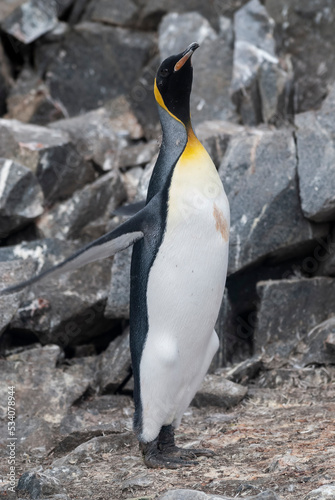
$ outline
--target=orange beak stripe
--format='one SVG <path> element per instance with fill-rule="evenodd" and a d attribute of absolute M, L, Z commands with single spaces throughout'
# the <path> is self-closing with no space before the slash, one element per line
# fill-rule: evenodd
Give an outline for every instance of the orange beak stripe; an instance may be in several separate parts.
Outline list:
<path fill-rule="evenodd" d="M 193 54 L 193 50 L 189 50 L 175 65 L 174 67 L 174 71 L 176 72 L 180 70 L 191 56 Z"/>

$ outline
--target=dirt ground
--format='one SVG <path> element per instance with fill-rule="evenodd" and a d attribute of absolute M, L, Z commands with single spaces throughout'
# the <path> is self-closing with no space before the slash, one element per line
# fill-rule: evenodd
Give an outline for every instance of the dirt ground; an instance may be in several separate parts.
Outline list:
<path fill-rule="evenodd" d="M 169 489 L 186 488 L 200 490 L 208 493 L 241 498 L 247 495 L 254 495 L 269 488 L 286 500 L 302 500 L 307 493 L 321 486 L 335 481 L 335 372 L 320 368 L 315 377 L 296 377 L 277 388 L 261 387 L 266 384 L 264 376 L 249 385 L 249 396 L 237 407 L 230 411 L 224 412 L 217 408 L 190 408 L 186 414 L 177 435 L 178 444 L 185 446 L 204 446 L 213 450 L 217 454 L 213 459 L 201 458 L 199 465 L 175 470 L 147 469 L 142 462 L 136 441 L 132 433 L 120 444 L 106 453 L 96 453 L 92 462 L 78 464 L 83 472 L 81 477 L 65 485 L 70 499 L 92 500 L 153 499 Z M 116 419 L 118 411 L 130 417 L 132 404 L 129 399 L 128 406 L 114 412 L 112 418 Z M 25 457 L 20 466 L 24 472 L 37 465 Z M 51 455 L 43 464 L 46 468 L 53 459 Z"/>

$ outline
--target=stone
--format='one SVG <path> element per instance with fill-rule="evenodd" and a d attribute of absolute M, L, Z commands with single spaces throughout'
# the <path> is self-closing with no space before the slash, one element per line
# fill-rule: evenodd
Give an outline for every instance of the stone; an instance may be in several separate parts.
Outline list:
<path fill-rule="evenodd" d="M 281 130 L 273 131 L 251 129 L 235 136 L 231 139 L 226 153 L 218 170 L 229 200 L 231 215 L 229 273 L 234 273 L 253 263 L 258 262 L 269 256 L 290 257 L 299 254 L 308 244 L 327 234 L 328 225 L 317 225 L 305 219 L 300 207 L 296 169 L 296 150 L 294 140 L 290 132 Z"/>
<path fill-rule="evenodd" d="M 50 452 L 54 448 L 55 436 L 51 425 L 41 418 L 37 417 L 29 418 L 19 417 L 16 419 L 17 437 L 17 451 L 20 453 L 26 453 L 32 456 L 39 457 L 43 457 Z"/>
<path fill-rule="evenodd" d="M 0 47 L 0 117 L 4 114 L 6 110 L 6 101 L 8 93 L 10 89 L 11 81 L 9 65 L 8 61 L 5 55 L 1 44 Z"/>
<path fill-rule="evenodd" d="M 122 482 L 121 487 L 122 490 L 129 489 L 131 489 L 135 487 L 145 488 L 153 484 L 153 479 L 151 478 L 147 475 L 138 475 L 137 473 L 137 475 L 129 477 L 125 480 Z"/>
<path fill-rule="evenodd" d="M 46 279 L 33 285 L 26 290 L 20 302 L 20 306 L 11 322 L 11 328 L 17 328 L 26 333 L 34 332 L 42 343 L 55 343 L 65 346 L 83 342 L 93 337 L 98 333 L 102 334 L 111 327 L 111 323 L 103 315 L 110 283 L 110 261 L 106 259 L 69 274 L 63 274 L 55 281 Z M 0 248 L 0 261 L 23 260 L 31 259 L 36 265 L 36 274 L 63 260 L 77 249 L 79 245 L 54 239 L 45 239 L 10 247 Z"/>
<path fill-rule="evenodd" d="M 49 425 L 59 424 L 73 403 L 79 399 L 88 388 L 89 382 L 83 375 L 83 371 L 78 370 L 76 374 L 67 373 L 64 369 L 55 367 L 62 353 L 60 348 L 55 345 L 48 345 L 43 347 L 41 346 L 8 356 L 6 360 L 2 361 L 2 371 L 5 375 L 5 380 L 16 387 L 16 406 L 18 414 L 24 416 L 25 420 L 30 420 L 30 430 L 32 435 L 36 431 L 37 421 L 35 420 L 37 416 Z M 0 410 L 1 415 L 6 414 L 5 399 L 5 394 L 0 394 L 4 397 Z"/>
<path fill-rule="evenodd" d="M 262 356 L 258 354 L 240 363 L 233 367 L 227 372 L 225 373 L 225 377 L 229 380 L 234 381 L 232 382 L 244 384 L 253 379 L 257 376 L 262 367 Z"/>
<path fill-rule="evenodd" d="M 201 48 L 194 56 L 192 62 L 194 69 L 194 80 L 191 101 L 191 111 L 192 121 L 196 124 L 208 119 L 228 120 L 234 118 L 234 109 L 231 102 L 230 93 L 230 84 L 232 76 L 233 56 L 233 50 L 225 41 L 220 39 L 206 18 L 195 12 L 190 12 L 182 14 L 172 13 L 164 17 L 159 28 L 159 44 L 161 61 L 172 54 L 176 54 L 183 51 L 189 44 L 195 40 L 200 44 Z M 210 73 L 211 79 L 207 78 Z"/>
<path fill-rule="evenodd" d="M 0 22 L 1 22 L 8 16 L 19 6 L 23 4 L 26 0 L 4 0 L 1 2 L 0 9 Z"/>
<path fill-rule="evenodd" d="M 309 331 L 304 341 L 306 347 L 304 348 L 305 353 L 302 358 L 301 363 L 305 366 L 312 364 L 335 364 L 335 317 L 331 317 L 316 326 Z"/>
<path fill-rule="evenodd" d="M 265 5 L 269 14 L 274 20 L 276 24 L 276 31 L 277 49 L 283 58 L 288 54 L 292 61 L 294 76 L 294 112 L 298 113 L 319 107 L 327 92 L 328 85 L 334 83 L 335 73 L 335 39 L 333 27 L 333 19 L 335 15 L 335 5 L 327 0 L 284 0 L 280 2 L 276 0 L 266 0 Z"/>
<path fill-rule="evenodd" d="M 335 220 L 335 177 L 330 173 L 335 160 L 335 121 L 331 119 L 335 110 L 335 85 L 333 85 L 331 92 L 324 102 L 320 111 L 316 112 L 308 112 L 297 115 L 295 121 L 297 128 L 296 134 L 297 138 L 298 163 L 299 185 L 302 209 L 304 214 L 308 219 L 318 222 Z"/>
<path fill-rule="evenodd" d="M 112 341 L 104 352 L 100 354 L 98 382 L 101 393 L 116 393 L 125 382 L 130 378 L 131 370 L 131 362 L 129 344 L 129 327 L 123 334 Z"/>
<path fill-rule="evenodd" d="M 215 406 L 226 409 L 231 408 L 236 405 L 246 396 L 248 391 L 247 387 L 242 386 L 226 379 L 219 375 L 207 375 L 204 380 L 201 387 L 195 396 L 191 404 L 197 407 Z"/>
<path fill-rule="evenodd" d="M 55 27 L 57 23 L 57 16 L 61 16 L 73 2 L 73 0 L 48 0 L 47 2 L 42 0 L 29 0 L 18 7 L 4 19 L 1 26 L 3 31 L 8 34 L 13 36 L 21 42 L 25 44 L 30 44 Z"/>
<path fill-rule="evenodd" d="M 40 71 L 45 71 L 45 81 L 50 91 L 52 98 L 56 100 L 70 117 L 98 108 L 108 101 L 120 95 L 127 95 L 138 78 L 142 68 L 146 65 L 153 53 L 155 46 L 155 39 L 153 33 L 134 31 L 129 29 L 85 22 L 77 25 L 64 37 L 61 43 L 41 45 L 36 49 L 36 61 Z M 87 68 L 87 61 L 90 61 L 90 69 Z M 105 67 L 105 71 L 100 70 Z"/>
<path fill-rule="evenodd" d="M 32 271 L 34 266 L 31 264 L 23 263 L 19 261 L 14 261 L 10 262 L 0 262 L 0 289 L 2 289 L 10 286 L 17 282 L 17 280 L 21 281 L 27 278 Z M 0 302 L 0 337 L 4 330 L 10 323 L 19 307 L 22 293 L 17 293 L 1 297 Z"/>
<path fill-rule="evenodd" d="M 233 500 L 233 497 L 229 497 L 225 496 L 207 494 L 203 492 L 194 490 L 186 489 L 178 489 L 174 490 L 171 490 L 158 497 L 158 500 Z M 281 500 L 272 490 L 267 490 L 254 496 L 248 496 L 242 497 L 246 500 Z"/>
<path fill-rule="evenodd" d="M 315 277 L 310 279 L 271 280 L 258 283 L 257 290 L 260 297 L 260 304 L 257 317 L 257 324 L 254 336 L 255 352 L 265 351 L 270 356 L 276 353 L 283 357 L 287 357 L 301 339 L 307 343 L 309 342 L 308 335 L 312 328 L 326 320 L 333 314 L 333 306 L 335 298 L 335 279 Z"/>
<path fill-rule="evenodd" d="M 90 2 L 84 15 L 84 20 L 86 20 L 108 24 L 126 27 L 134 27 L 138 18 L 138 7 L 133 0 L 123 0 L 121 4 L 118 0 L 95 0 Z"/>
<path fill-rule="evenodd" d="M 25 67 L 20 74 L 14 85 L 10 91 L 7 100 L 7 111 L 6 118 L 19 120 L 24 123 L 31 123 L 39 125 L 46 125 L 51 122 L 64 117 L 62 110 L 58 105 L 51 97 L 48 89 L 39 76 L 29 67 Z"/>
<path fill-rule="evenodd" d="M 320 246 L 316 247 L 314 254 L 315 260 L 317 264 L 316 274 L 322 276 L 335 276 L 335 228 L 333 228 L 324 240 L 320 240 Z"/>
<path fill-rule="evenodd" d="M 326 484 L 317 489 L 314 490 L 307 494 L 304 498 L 304 500 L 331 500 L 335 498 L 335 485 L 330 484 Z"/>
<path fill-rule="evenodd" d="M 139 143 L 128 147 L 121 151 L 117 162 L 116 163 L 116 168 L 122 169 L 139 166 L 144 166 L 151 161 L 154 156 L 158 153 L 159 145 L 156 140 L 152 140 L 145 143 Z"/>
<path fill-rule="evenodd" d="M 84 188 L 75 192 L 70 199 L 55 205 L 39 219 L 37 225 L 44 238 L 71 239 L 78 239 L 82 238 L 85 232 L 85 227 L 89 224 L 93 224 L 100 217 L 105 217 L 107 223 L 113 210 L 123 202 L 126 195 L 119 172 L 114 170 L 99 178 L 93 183 L 88 185 Z M 100 227 L 101 234 L 98 233 L 94 236 L 97 238 L 106 232 L 104 227 Z"/>
<path fill-rule="evenodd" d="M 287 84 L 291 77 L 281 66 L 275 51 L 274 29 L 275 23 L 259 0 L 251 0 L 235 13 L 234 20 L 235 41 L 233 71 L 231 86 L 232 99 L 245 124 L 254 125 L 263 121 L 269 122 L 276 121 L 276 116 L 279 111 L 285 114 L 285 110 L 281 106 L 285 99 L 285 95 Z"/>
<path fill-rule="evenodd" d="M 18 161 L 34 172 L 42 188 L 47 203 L 51 204 L 58 200 L 67 198 L 75 191 L 94 179 L 95 175 L 94 169 L 89 163 L 84 161 L 72 143 L 68 134 L 64 132 L 56 130 L 52 130 L 45 127 L 22 123 L 16 120 L 10 120 L 0 119 L 0 129 L 6 129 L 14 138 L 14 149 L 8 151 L 8 158 Z"/>
<path fill-rule="evenodd" d="M 111 284 L 105 311 L 105 317 L 110 319 L 121 318 L 129 319 L 130 277 L 130 269 L 131 263 L 132 247 L 130 247 L 118 253 L 114 257 L 111 274 Z"/>
<path fill-rule="evenodd" d="M 128 147 L 132 140 L 140 140 L 143 136 L 143 129 L 132 112 L 130 102 L 122 96 L 107 103 L 105 106 L 73 118 L 69 118 L 50 124 L 50 128 L 61 130 L 68 133 L 77 150 L 86 161 L 93 160 L 97 165 L 105 170 L 116 168 L 118 160 L 124 149 Z"/>
<path fill-rule="evenodd" d="M 51 478 L 48 474 L 41 471 L 36 471 L 32 471 L 23 473 L 20 477 L 18 483 L 16 490 L 18 494 L 23 495 L 29 495 L 29 498 L 33 499 L 45 498 L 49 498 L 54 495 L 63 494 L 67 494 L 61 483 L 54 478 Z"/>
<path fill-rule="evenodd" d="M 127 202 L 133 202 L 137 194 L 140 181 L 143 175 L 143 167 L 135 167 L 126 171 L 122 176 L 123 183 L 126 190 L 127 196 Z"/>
<path fill-rule="evenodd" d="M 10 159 L 0 158 L 0 238 L 3 238 L 13 232 L 27 225 L 43 213 L 43 204 L 44 198 L 42 189 L 35 175 L 26 167 Z"/>

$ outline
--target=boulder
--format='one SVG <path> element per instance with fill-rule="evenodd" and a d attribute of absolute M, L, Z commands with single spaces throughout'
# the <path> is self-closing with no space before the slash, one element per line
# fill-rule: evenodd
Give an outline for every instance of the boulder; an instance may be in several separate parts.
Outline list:
<path fill-rule="evenodd" d="M 70 199 L 55 205 L 39 219 L 37 225 L 44 238 L 71 239 L 81 239 L 85 234 L 85 229 L 88 224 L 94 225 L 94 221 L 100 218 L 105 218 L 107 223 L 114 209 L 121 204 L 124 199 L 126 194 L 121 179 L 120 174 L 115 170 L 113 170 L 82 189 L 75 192 Z M 104 228 L 100 220 L 95 237 L 97 238 L 106 232 L 106 227 Z"/>
<path fill-rule="evenodd" d="M 229 273 L 234 273 L 251 264 L 270 256 L 290 257 L 306 249 L 306 245 L 327 234 L 328 226 L 315 224 L 305 219 L 300 207 L 296 169 L 296 150 L 293 137 L 289 131 L 248 130 L 232 138 L 219 168 L 219 173 L 225 188 L 230 204 L 231 216 Z"/>
<path fill-rule="evenodd" d="M 6 118 L 11 119 L 15 119 L 25 123 L 31 123 L 39 125 L 46 125 L 50 122 L 64 117 L 62 110 L 58 105 L 51 97 L 48 89 L 38 74 L 27 66 L 22 71 L 9 93 L 7 100 L 7 111 Z"/>
<path fill-rule="evenodd" d="M 87 7 L 84 16 L 84 20 L 109 24 L 116 26 L 133 27 L 137 24 L 139 10 L 137 4 L 132 0 L 123 0 L 121 3 L 117 0 L 92 0 Z"/>
<path fill-rule="evenodd" d="M 11 323 L 11 328 L 17 328 L 26 333 L 34 332 L 42 343 L 56 343 L 60 345 L 73 345 L 79 342 L 83 342 L 93 337 L 98 333 L 103 333 L 111 327 L 111 323 L 103 315 L 109 289 L 111 262 L 107 259 L 89 265 L 72 273 L 62 275 L 56 280 L 45 279 L 24 290 L 19 307 Z M 0 261 L 24 260 L 31 259 L 36 265 L 36 274 L 61 261 L 78 249 L 78 244 L 51 239 L 45 239 L 10 247 L 0 248 Z"/>
<path fill-rule="evenodd" d="M 15 37 L 16 39 L 25 44 L 29 44 L 36 40 L 40 37 L 54 28 L 57 23 L 57 16 L 60 16 L 70 7 L 74 0 L 29 0 L 20 5 L 3 20 L 1 27 L 4 32 Z"/>
<path fill-rule="evenodd" d="M 335 364 L 335 318 L 334 316 L 324 321 L 313 328 L 309 331 L 307 336 L 303 341 L 305 345 L 303 349 L 300 348 L 303 352 L 301 363 L 305 366 L 312 364 L 321 364 L 319 365 Z"/>
<path fill-rule="evenodd" d="M 335 85 L 333 85 L 329 95 L 318 112 L 308 112 L 297 115 L 295 121 L 297 128 L 296 134 L 297 139 L 299 186 L 302 210 L 304 214 L 307 218 L 317 222 L 335 220 L 335 176 L 331 174 L 335 159 L 335 121 L 334 117 L 335 109 Z"/>
<path fill-rule="evenodd" d="M 99 365 L 99 373 L 98 377 L 99 389 L 101 393 L 116 393 L 124 383 L 129 379 L 131 371 L 131 362 L 129 344 L 129 327 L 123 334 L 112 341 L 104 352 L 100 354 Z"/>
<path fill-rule="evenodd" d="M 329 318 L 334 312 L 335 288 L 335 279 L 317 277 L 309 279 L 274 280 L 259 282 L 257 289 L 260 299 L 256 329 L 254 335 L 254 343 L 256 352 L 264 351 L 270 355 L 277 354 L 286 358 L 293 350 L 300 340 L 309 343 L 308 335 L 312 328 Z"/>
<path fill-rule="evenodd" d="M 68 133 L 77 150 L 85 160 L 93 160 L 97 165 L 106 170 L 117 167 L 120 156 L 133 140 L 137 140 L 143 137 L 143 130 L 133 113 L 129 101 L 121 95 L 120 97 L 108 102 L 105 106 L 72 118 L 61 120 L 51 124 L 50 127 Z"/>
<path fill-rule="evenodd" d="M 26 167 L 10 159 L 0 158 L 0 239 L 4 238 L 9 234 L 22 227 L 34 220 L 43 213 L 43 203 L 44 199 L 41 187 L 35 175 Z"/>
<path fill-rule="evenodd" d="M 155 48 L 155 39 L 153 34 L 93 23 L 82 23 L 77 25 L 59 42 L 39 46 L 36 50 L 36 57 L 37 67 L 46 74 L 45 80 L 53 99 L 57 100 L 69 116 L 75 116 L 99 107 L 108 101 L 120 95 L 127 95 L 139 77 L 141 70 L 147 63 L 152 55 Z M 87 67 L 87 61 L 90 61 L 90 68 Z M 102 67 L 106 71 L 101 71 Z"/>
<path fill-rule="evenodd" d="M 292 61 L 294 76 L 294 112 L 298 113 L 319 107 L 327 92 L 327 86 L 335 80 L 335 35 L 333 27 L 333 21 L 335 14 L 335 5 L 327 0 L 283 0 L 279 2 L 275 0 L 265 0 L 265 5 L 269 14 L 274 20 L 276 24 L 276 31 L 277 49 L 283 58 L 287 53 Z"/>
<path fill-rule="evenodd" d="M 203 492 L 189 489 L 174 489 L 166 492 L 159 496 L 157 500 L 233 500 L 233 497 L 224 496 L 207 494 Z M 246 500 L 280 500 L 279 496 L 277 496 L 274 492 L 270 490 L 266 490 L 256 495 L 242 497 Z"/>
<path fill-rule="evenodd" d="M 201 387 L 191 403 L 193 406 L 200 407 L 215 406 L 226 409 L 231 408 L 236 405 L 247 395 L 248 389 L 245 387 L 230 381 L 224 378 L 220 375 L 206 375 Z"/>
<path fill-rule="evenodd" d="M 335 496 L 335 485 L 329 484 L 328 484 L 321 486 L 321 487 L 310 492 L 304 497 L 304 500 L 332 500 Z"/>
<path fill-rule="evenodd" d="M 285 109 L 282 105 L 286 103 L 289 83 L 291 76 L 282 66 L 276 55 L 274 35 L 274 21 L 268 14 L 265 8 L 259 0 L 251 0 L 235 13 L 234 20 L 235 42 L 234 52 L 233 73 L 231 85 L 232 98 L 238 112 L 241 116 L 244 124 L 253 125 L 263 121 L 268 122 L 277 122 L 280 114 L 285 118 Z"/>
<path fill-rule="evenodd" d="M 45 127 L 35 125 L 25 124 L 15 120 L 8 120 L 0 119 L 0 130 L 5 129 L 15 140 L 11 142 L 12 146 L 8 151 L 7 157 L 18 161 L 34 172 L 42 188 L 47 203 L 50 204 L 60 199 L 66 199 L 77 189 L 82 187 L 88 182 L 93 181 L 95 174 L 93 167 L 87 162 L 85 162 L 72 143 L 68 134 L 58 130 L 52 130 Z"/>
<path fill-rule="evenodd" d="M 207 19 L 195 11 L 183 14 L 171 13 L 164 17 L 159 28 L 159 41 L 160 55 L 162 60 L 172 54 L 176 54 L 184 50 L 189 44 L 195 40 L 201 45 L 201 49 L 193 56 L 194 74 L 193 90 L 191 100 L 191 109 L 192 121 L 196 124 L 208 119 L 216 119 L 221 120 L 236 119 L 230 97 L 230 84 L 232 76 L 233 49 L 223 38 L 221 39 L 211 26 Z"/>

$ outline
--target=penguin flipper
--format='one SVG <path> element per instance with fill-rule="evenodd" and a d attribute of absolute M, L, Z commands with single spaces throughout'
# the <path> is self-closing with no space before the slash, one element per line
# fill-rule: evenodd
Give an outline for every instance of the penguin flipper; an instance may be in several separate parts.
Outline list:
<path fill-rule="evenodd" d="M 145 200 L 141 200 L 143 201 L 135 202 L 130 204 L 124 205 L 115 209 L 113 212 L 113 214 L 121 216 L 125 216 L 129 217 L 134 215 L 136 214 L 145 207 Z"/>
<path fill-rule="evenodd" d="M 142 217 L 135 216 L 122 224 L 112 231 L 95 240 L 79 250 L 62 262 L 25 281 L 4 289 L 0 291 L 0 296 L 21 291 L 26 287 L 31 285 L 47 277 L 55 277 L 66 272 L 73 271 L 87 264 L 112 256 L 116 253 L 127 248 L 134 243 L 144 237 L 144 233 L 141 229 L 141 223 Z"/>

